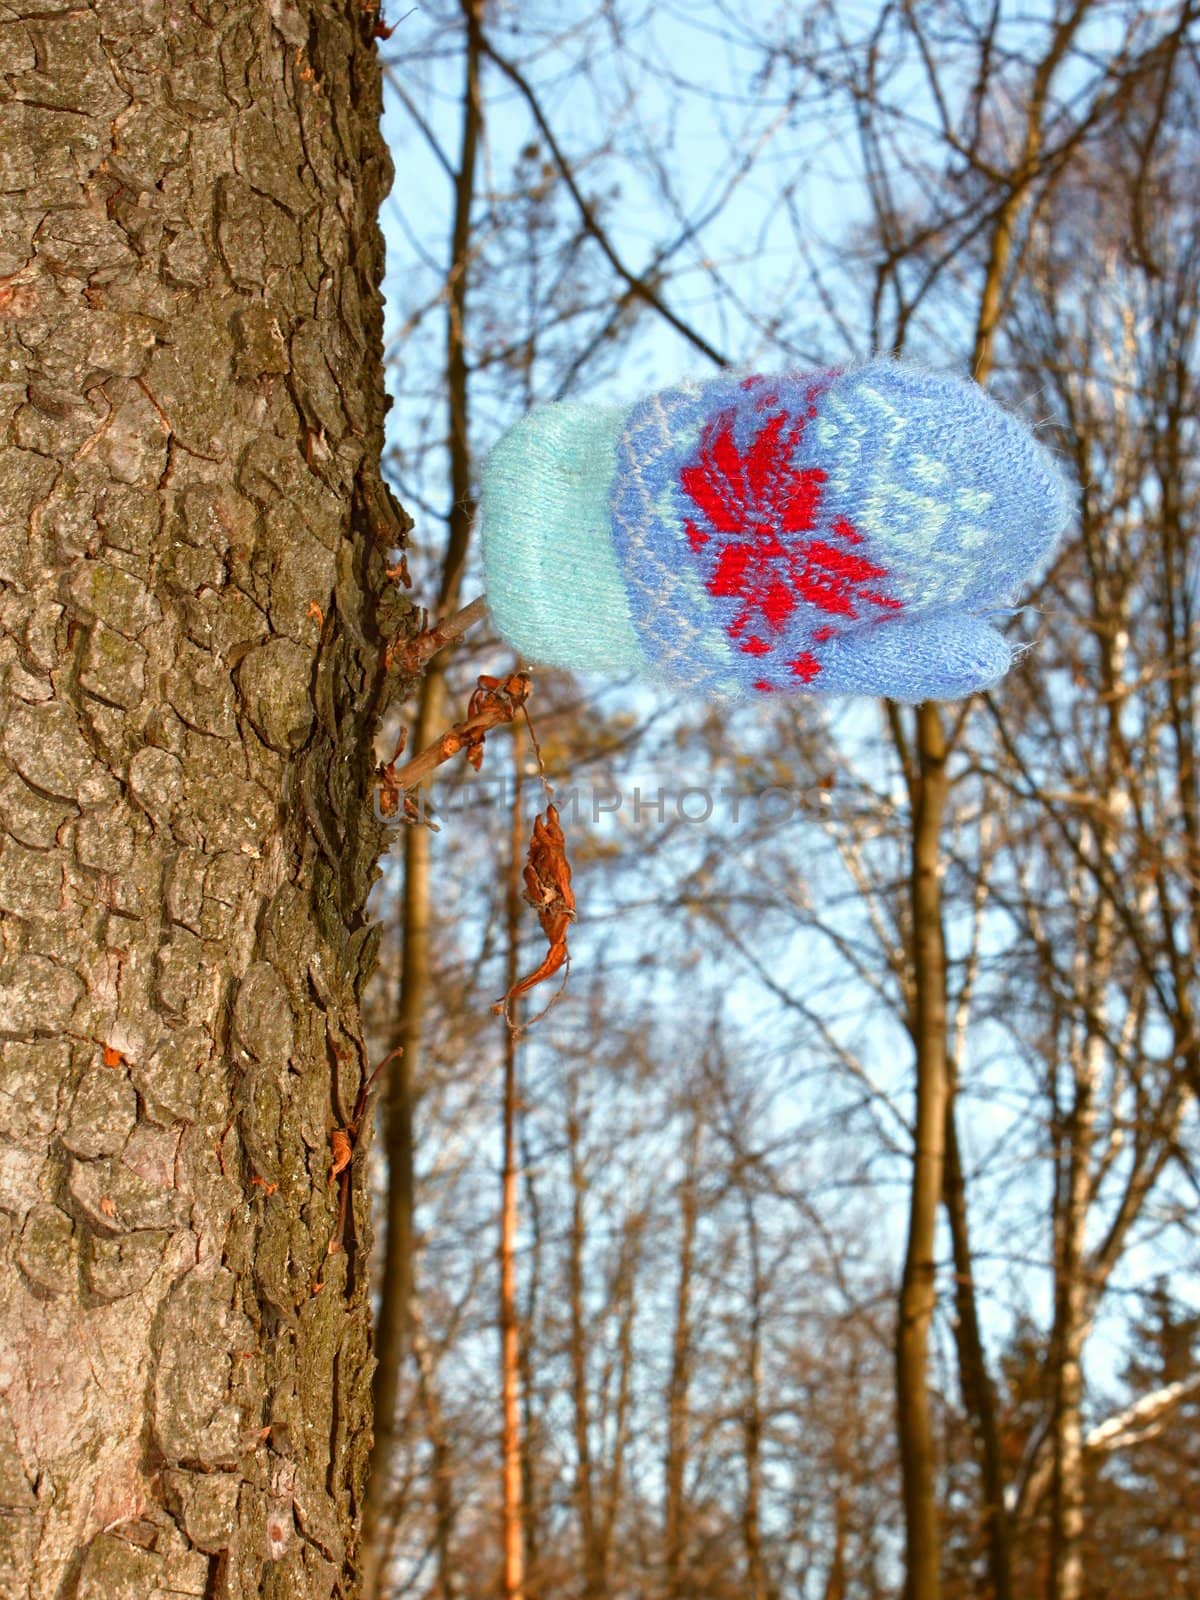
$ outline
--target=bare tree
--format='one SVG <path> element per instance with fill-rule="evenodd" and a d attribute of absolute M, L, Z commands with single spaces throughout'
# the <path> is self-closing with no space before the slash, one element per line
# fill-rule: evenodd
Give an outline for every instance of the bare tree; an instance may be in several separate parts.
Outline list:
<path fill-rule="evenodd" d="M 383 1520 L 388 1497 L 396 1411 L 406 1353 L 409 1304 L 413 1292 L 414 1164 L 414 1114 L 421 1083 L 422 1049 L 429 997 L 431 890 L 430 832 L 423 825 L 405 830 L 402 915 L 399 936 L 402 962 L 393 1048 L 396 1052 L 386 1105 L 384 1144 L 387 1158 L 387 1197 L 382 1280 L 376 1330 L 375 1426 L 364 1531 L 367 1600 L 378 1592 L 385 1536 Z M 455 611 L 460 595 L 472 526 L 472 469 L 466 353 L 466 319 L 472 248 L 472 210 L 476 193 L 476 171 L 483 116 L 479 78 L 481 54 L 481 0 L 461 0 L 466 36 L 459 164 L 454 174 L 454 217 L 447 276 L 445 376 L 449 418 L 450 506 L 435 607 L 438 619 Z M 440 731 L 444 704 L 444 661 L 435 655 L 421 681 L 410 741 L 414 750 L 426 750 Z"/>
<path fill-rule="evenodd" d="M 883 742 L 820 700 L 758 715 L 610 695 L 610 721 L 561 675 L 540 675 L 551 777 L 627 786 L 651 776 L 791 787 L 799 803 L 786 827 L 741 816 L 698 833 L 670 814 L 578 820 L 577 985 L 525 1047 L 520 1156 L 530 1236 L 520 1322 L 524 1551 L 528 1593 L 820 1594 L 858 1600 L 890 1593 L 898 1539 L 908 1538 L 910 1594 L 1078 1596 L 1094 1536 L 1096 1462 L 1083 1375 L 1087 1338 L 1135 1243 L 1166 1254 L 1185 1233 L 1194 1063 L 1193 814 L 1190 422 L 1195 410 L 1184 199 L 1164 175 L 1187 166 L 1178 88 L 1192 60 L 1189 9 L 1120 3 L 1043 5 L 1018 18 L 993 5 L 805 6 L 769 20 L 704 7 L 707 76 L 691 82 L 687 56 L 655 49 L 656 18 L 623 4 L 568 20 L 543 8 L 483 18 L 481 94 L 501 96 L 474 213 L 466 366 L 473 434 L 484 445 L 519 409 L 587 382 L 603 398 L 617 349 L 630 363 L 613 396 L 683 358 L 806 365 L 880 348 L 975 372 L 1063 452 L 1083 489 L 1079 523 L 1014 636 L 1042 640 L 995 696 L 949 710 L 880 708 Z M 493 1360 L 495 1288 L 477 1246 L 498 1222 L 487 1155 L 500 1042 L 471 1020 L 497 992 L 508 938 L 494 867 L 506 844 L 481 805 L 447 828 L 423 1029 L 423 1286 L 445 1420 L 461 1431 L 450 1525 L 401 1464 L 404 1580 L 419 1594 L 435 1555 L 465 1596 L 494 1590 L 503 1510 L 492 1445 L 504 1398 Z M 1046 1377 L 1016 1398 L 994 1363 L 1034 1274 L 1054 1289 L 1052 1325 L 1029 1332 L 1030 1359 Z M 681 164 L 687 96 L 701 96 L 725 156 L 702 201 Z M 726 1140 L 721 1084 L 741 1071 L 772 1088 L 755 1139 Z M 848 123 L 855 143 L 836 148 L 854 228 L 822 238 L 818 165 Z M 741 1020 L 717 1075 L 694 1026 L 699 992 L 720 993 Z M 769 316 L 748 286 L 790 225 L 795 291 Z M 679 1105 L 697 1107 L 706 1146 L 689 1229 L 682 1185 L 660 1184 L 688 1143 Z M 736 240 L 708 223 L 749 176 L 771 212 L 758 235 L 739 209 Z M 900 1183 L 910 1219 L 896 1326 L 882 1305 Z M 471 46 L 463 17 L 447 9 L 422 65 Z M 426 1458 L 437 1448 L 402 1373 L 397 1429 L 419 1423 Z M 889 1342 L 900 1396 L 890 1422 L 879 1404 Z M 1118 1441 L 1133 1393 L 1102 1397 Z M 429 307 L 447 305 L 444 268 L 435 265 Z M 397 461 L 425 501 L 417 455 Z M 756 163 L 795 129 L 777 168 Z"/>
<path fill-rule="evenodd" d="M 3 755 L 0 765 L 4 1271 L 0 1590 L 11 1596 L 151 1594 L 319 1596 L 356 1591 L 357 1532 L 370 1431 L 367 1214 L 360 1161 L 350 1161 L 369 1071 L 358 1006 L 379 936 L 365 909 L 383 833 L 371 815 L 375 726 L 386 702 L 385 654 L 409 626 L 384 569 L 405 523 L 378 477 L 383 431 L 380 203 L 391 177 L 381 138 L 373 7 L 300 3 L 9 8 L 5 18 L 3 316 L 5 329 Z"/>

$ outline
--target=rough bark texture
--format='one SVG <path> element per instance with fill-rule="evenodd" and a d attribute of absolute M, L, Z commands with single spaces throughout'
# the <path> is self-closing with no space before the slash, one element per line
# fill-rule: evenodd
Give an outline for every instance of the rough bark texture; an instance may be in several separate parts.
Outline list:
<path fill-rule="evenodd" d="M 379 88 L 371 11 L 356 0 L 11 1 L 0 8 L 0 329 L 4 350 L 0 455 L 0 911 L 0 1036 L 5 1047 L 0 1112 L 0 1594 L 59 1600 L 173 1595 L 314 1597 L 354 1592 L 355 1528 L 370 1437 L 365 1195 L 356 1162 L 343 1249 L 328 1253 L 338 1226 L 339 1183 L 330 1183 L 330 1133 L 351 1121 L 365 1066 L 357 1003 L 375 948 L 364 906 L 382 840 L 369 803 L 384 638 L 403 625 L 403 607 L 380 577 L 401 522 L 378 479 L 382 415 L 379 201 L 391 177 L 377 127 Z"/>
<path fill-rule="evenodd" d="M 390 1475 L 396 1441 L 396 1413 L 409 1346 L 410 1301 L 414 1285 L 414 1118 L 422 1080 L 422 1051 L 429 1002 L 431 907 L 431 833 L 415 827 L 405 833 L 402 917 L 402 970 L 396 1027 L 397 1056 L 387 1089 L 385 1131 L 388 1185 L 380 1303 L 376 1334 L 379 1360 L 375 1381 L 376 1438 L 371 1460 L 364 1522 L 365 1594 L 371 1600 L 379 1591 L 389 1533 L 392 1489 Z M 451 492 L 448 534 L 435 613 L 443 620 L 457 608 L 474 519 L 468 407 L 469 393 L 466 334 L 476 170 L 483 122 L 479 76 L 482 0 L 460 0 L 468 29 L 462 105 L 461 155 L 455 182 L 455 214 L 449 267 L 446 364 Z M 445 695 L 444 662 L 434 657 L 422 681 L 410 747 L 415 753 L 427 749 L 443 730 Z"/>

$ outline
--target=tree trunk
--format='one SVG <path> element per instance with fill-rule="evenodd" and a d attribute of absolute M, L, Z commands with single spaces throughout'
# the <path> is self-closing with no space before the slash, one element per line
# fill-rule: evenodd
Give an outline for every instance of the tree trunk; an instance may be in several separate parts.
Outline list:
<path fill-rule="evenodd" d="M 995 1390 L 987 1366 L 976 1302 L 965 1180 L 957 1134 L 955 1079 L 950 1073 L 945 1114 L 945 1148 L 944 1201 L 951 1237 L 955 1269 L 955 1339 L 965 1411 L 971 1423 L 980 1473 L 989 1576 L 992 1588 L 991 1600 L 1012 1600 L 1011 1543 Z"/>
<path fill-rule="evenodd" d="M 499 1321 L 501 1352 L 502 1427 L 501 1446 L 502 1510 L 502 1600 L 522 1600 L 524 1592 L 524 1520 L 522 1512 L 522 1465 L 520 1419 L 520 1361 L 516 1274 L 519 1172 L 517 1126 L 519 1111 L 518 1100 L 517 1001 L 511 1001 L 505 1018 L 504 1063 L 502 1110 L 503 1153 L 501 1221 L 499 1247 L 500 1285 Z M 510 993 L 518 982 L 522 900 L 521 889 L 525 844 L 521 797 L 523 739 L 519 727 L 513 727 L 513 798 L 510 835 L 510 857 L 506 901 L 506 993 Z"/>
<path fill-rule="evenodd" d="M 0 1299 L 0 1592 L 9 1597 L 320 1597 L 355 1593 L 356 1532 L 371 1428 L 365 1205 L 360 1163 L 331 1182 L 331 1134 L 352 1124 L 367 1065 L 358 1008 L 376 942 L 364 908 L 384 834 L 372 815 L 373 734 L 384 693 L 383 649 L 402 609 L 382 572 L 404 526 L 378 478 L 383 412 L 378 204 L 389 183 L 371 13 L 356 0 L 78 7 L 17 0 L 6 20 L 0 305 L 6 348 L 0 542 L 6 680 L 0 741 L 0 1012 L 6 1037 L 0 1158 L 4 1295 Z M 341 1185 L 351 1197 L 339 1248 Z"/>
<path fill-rule="evenodd" d="M 1058 1224 L 1056 1306 L 1052 1351 L 1054 1393 L 1050 1600 L 1081 1600 L 1084 1584 L 1082 1538 L 1085 1526 L 1082 1356 L 1088 1325 L 1085 1303 L 1086 1289 L 1083 1272 L 1083 1235 L 1088 1215 L 1087 1192 L 1088 1170 L 1083 1158 L 1090 1150 L 1093 1111 L 1090 1099 L 1074 1106 L 1064 1209 Z"/>
<path fill-rule="evenodd" d="M 928 1333 L 936 1299 L 934 1245 L 948 1127 L 953 1132 L 953 1089 L 947 1075 L 946 968 L 939 871 L 939 836 L 947 789 L 945 731 L 939 707 L 926 703 L 917 712 L 918 766 L 913 824 L 911 891 L 914 959 L 912 1027 L 917 1056 L 917 1130 L 908 1247 L 902 1283 L 897 1345 L 899 1434 L 906 1530 L 908 1600 L 938 1600 L 940 1593 L 940 1546 L 934 1478 L 934 1455 L 927 1380 Z M 996 338 L 1005 305 L 1018 225 L 1040 171 L 1046 110 L 1051 84 L 1094 0 L 1076 0 L 1056 18 L 1045 55 L 1038 62 L 1031 81 L 1021 153 L 991 227 L 972 350 L 972 372 L 979 385 L 986 386 L 994 363 Z M 997 1595 L 1003 1597 L 1008 1579 L 1008 1552 L 992 1394 L 977 1326 L 967 1238 L 960 1169 L 954 1172 L 948 1204 L 956 1258 L 960 1323 L 958 1342 L 964 1394 L 976 1436 L 989 1534 L 989 1567 Z"/>
<path fill-rule="evenodd" d="M 688 1445 L 689 1399 L 692 1358 L 691 1311 L 693 1257 L 698 1214 L 698 1169 L 701 1129 L 700 1113 L 694 1111 L 686 1167 L 680 1194 L 680 1250 L 667 1407 L 667 1447 L 664 1476 L 666 1492 L 664 1554 L 665 1592 L 669 1600 L 682 1600 L 686 1592 L 685 1560 L 687 1537 L 685 1510 L 685 1491 Z"/>
<path fill-rule="evenodd" d="M 521 1409 L 521 1494 L 525 1528 L 524 1561 L 526 1580 L 526 1600 L 541 1600 L 541 1551 L 543 1535 L 542 1453 L 535 1377 L 541 1369 L 537 1339 L 541 1284 L 543 1239 L 536 1167 L 524 1118 L 518 1125 L 528 1233 L 526 1284 L 519 1345 Z"/>
<path fill-rule="evenodd" d="M 764 1424 L 762 1399 L 763 1379 L 762 1339 L 765 1287 L 762 1270 L 758 1222 L 752 1194 L 744 1190 L 743 1197 L 750 1271 L 750 1304 L 747 1330 L 746 1379 L 742 1430 L 745 1471 L 745 1493 L 742 1522 L 746 1564 L 746 1600 L 767 1600 L 769 1590 L 762 1548 L 762 1451 Z"/>
<path fill-rule="evenodd" d="M 641 1213 L 635 1213 L 627 1221 L 615 1291 L 616 1300 L 621 1307 L 617 1338 L 618 1381 L 613 1427 L 613 1440 L 601 1529 L 601 1551 L 602 1593 L 608 1595 L 615 1535 L 622 1502 L 625 1458 L 629 1440 L 630 1416 L 633 1401 L 634 1339 L 638 1308 L 638 1277 L 644 1218 Z"/>
<path fill-rule="evenodd" d="M 834 1548 L 823 1592 L 823 1600 L 846 1600 L 847 1590 L 847 1566 L 846 1557 L 849 1511 L 847 1499 L 840 1485 L 835 1496 L 834 1513 Z"/>
<path fill-rule="evenodd" d="M 401 979 L 396 1038 L 397 1053 L 387 1096 L 384 1138 L 387 1158 L 387 1213 L 376 1342 L 378 1361 L 374 1390 L 376 1434 L 370 1465 L 364 1532 L 367 1600 L 377 1593 L 382 1574 L 396 1413 L 407 1343 L 409 1301 L 413 1290 L 414 1170 L 414 1110 L 420 1087 L 421 1055 L 429 986 L 431 834 L 424 826 L 405 830 Z M 455 215 L 449 268 L 446 361 L 451 489 L 448 538 L 437 599 L 437 614 L 442 618 L 457 607 L 473 519 L 465 334 L 472 209 L 482 113 L 479 81 L 481 0 L 462 0 L 467 26 L 460 162 L 455 178 Z M 445 699 L 444 662 L 435 656 L 422 680 L 410 747 L 415 752 L 426 749 L 441 732 Z"/>
<path fill-rule="evenodd" d="M 454 1540 L 458 1511 L 453 1450 L 442 1413 L 438 1387 L 438 1376 L 429 1345 L 414 1307 L 411 1335 L 421 1401 L 426 1420 L 426 1431 L 430 1447 L 435 1519 L 433 1538 L 436 1560 L 436 1600 L 456 1600 L 457 1590 L 454 1567 Z"/>
<path fill-rule="evenodd" d="M 590 1443 L 590 1404 L 588 1382 L 588 1323 L 585 1303 L 584 1256 L 586 1241 L 585 1197 L 587 1178 L 580 1152 L 580 1125 L 574 1110 L 568 1115 L 567 1140 L 572 1191 L 572 1202 L 568 1265 L 569 1333 L 572 1401 L 576 1458 L 574 1494 L 579 1525 L 579 1537 L 582 1560 L 584 1600 L 603 1600 L 604 1579 L 597 1536 Z"/>
<path fill-rule="evenodd" d="M 939 841 L 947 790 L 944 731 L 939 708 L 927 703 L 917 709 L 918 770 L 914 798 L 911 875 L 914 1006 L 912 1025 L 917 1061 L 917 1109 L 908 1241 L 901 1287 L 896 1350 L 898 1425 L 906 1535 L 906 1600 L 940 1600 L 940 1543 L 935 1475 L 936 1461 L 927 1380 L 928 1340 L 936 1293 L 935 1235 L 942 1190 L 947 1082 L 946 979 L 939 868 Z"/>
<path fill-rule="evenodd" d="M 398 1022 L 387 1088 L 383 1135 L 387 1166 L 382 1276 L 375 1344 L 378 1363 L 374 1377 L 373 1407 L 375 1426 L 363 1523 L 364 1597 L 374 1600 L 385 1565 L 391 1492 L 390 1469 L 394 1454 L 400 1379 L 408 1343 L 410 1301 L 414 1284 L 413 1239 L 415 1201 L 414 1104 L 428 986 L 430 835 L 425 825 L 405 828 L 401 948 L 401 987 Z M 441 675 L 434 665 L 422 685 L 412 749 L 425 749 L 435 736 L 434 720 L 441 701 Z"/>
<path fill-rule="evenodd" d="M 1092 1200 L 1092 1166 L 1099 1092 L 1105 1064 L 1105 1044 L 1093 1020 L 1107 1017 L 1107 987 L 1111 980 L 1114 913 L 1107 899 L 1095 909 L 1091 940 L 1081 941 L 1078 976 L 1088 1015 L 1071 1050 L 1073 1099 L 1065 1124 L 1055 1216 L 1055 1313 L 1050 1345 L 1051 1374 L 1054 1387 L 1052 1504 L 1051 1509 L 1051 1600 L 1081 1600 L 1085 1581 L 1082 1544 L 1085 1522 L 1083 1399 L 1084 1392 L 1083 1351 L 1092 1321 L 1093 1291 L 1087 1273 L 1087 1232 Z"/>

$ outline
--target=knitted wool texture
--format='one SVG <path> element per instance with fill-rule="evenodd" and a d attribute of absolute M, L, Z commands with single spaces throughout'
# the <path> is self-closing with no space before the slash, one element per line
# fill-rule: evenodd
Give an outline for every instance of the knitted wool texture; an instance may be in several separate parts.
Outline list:
<path fill-rule="evenodd" d="M 969 382 L 885 360 L 852 370 L 803 375 L 721 377 L 652 394 L 627 410 L 556 404 L 533 412 L 499 442 L 483 469 L 481 523 L 489 605 L 501 633 L 528 659 L 578 669 L 637 672 L 661 682 L 719 697 L 787 692 L 880 694 L 905 702 L 954 699 L 997 683 L 1010 666 L 1014 652 L 990 622 L 1044 566 L 1071 513 L 1072 497 L 1055 462 L 1018 421 Z"/>

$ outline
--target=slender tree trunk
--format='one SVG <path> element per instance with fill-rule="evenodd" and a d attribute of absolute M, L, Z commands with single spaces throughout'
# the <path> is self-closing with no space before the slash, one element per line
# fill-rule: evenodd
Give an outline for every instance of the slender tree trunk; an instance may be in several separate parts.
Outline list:
<path fill-rule="evenodd" d="M 701 1124 L 699 1114 L 695 1112 L 680 1196 L 680 1238 L 679 1271 L 672 1339 L 672 1353 L 667 1404 L 667 1449 L 665 1467 L 666 1495 L 664 1553 L 665 1592 L 669 1600 L 684 1600 L 686 1589 L 684 1558 L 686 1543 L 685 1493 L 689 1424 L 689 1395 L 692 1354 L 691 1333 L 691 1305 L 693 1256 L 698 1214 L 698 1167 Z"/>
<path fill-rule="evenodd" d="M 1086 1291 L 1082 1270 L 1085 1230 L 1088 1212 L 1088 1165 L 1094 1113 L 1090 1097 L 1076 1099 L 1070 1136 L 1065 1204 L 1059 1223 L 1055 1326 L 1052 1344 L 1055 1392 L 1051 1532 L 1051 1600 L 1079 1600 L 1085 1588 L 1081 1544 L 1084 1527 L 1084 1461 L 1082 1411 L 1083 1389 L 1082 1354 L 1087 1328 Z"/>
<path fill-rule="evenodd" d="M 637 1314 L 637 1281 L 644 1217 L 638 1213 L 627 1222 L 617 1293 L 621 1309 L 617 1340 L 618 1380 L 614 1415 L 612 1455 L 607 1479 L 601 1535 L 602 1593 L 608 1595 L 615 1534 L 622 1500 L 624 1467 L 629 1431 L 629 1417 L 633 1396 L 634 1336 Z"/>
<path fill-rule="evenodd" d="M 386 1224 L 382 1281 L 376 1329 L 376 1367 L 374 1381 L 375 1428 L 364 1523 L 364 1595 L 369 1600 L 378 1592 L 387 1537 L 390 1466 L 394 1455 L 401 1372 L 408 1339 L 409 1302 L 413 1291 L 413 1237 L 415 1194 L 414 1147 L 414 1082 L 419 1069 L 423 1018 L 428 996 L 430 836 L 424 825 L 405 829 L 400 1008 L 394 1054 L 390 1067 L 383 1141 L 387 1160 Z M 433 670 L 422 687 L 414 746 L 424 748 L 434 737 L 434 718 L 442 695 L 430 689 Z"/>
<path fill-rule="evenodd" d="M 543 1234 L 536 1173 L 530 1149 L 525 1119 L 519 1122 L 521 1166 L 524 1180 L 526 1225 L 528 1238 L 525 1306 L 521 1321 L 522 1333 L 519 1344 L 521 1398 L 522 1499 L 525 1533 L 526 1600 L 540 1600 L 541 1582 L 542 1515 L 539 1436 L 535 1381 L 539 1352 L 536 1338 L 542 1270 Z"/>
<path fill-rule="evenodd" d="M 934 704 L 917 708 L 917 770 L 913 814 L 911 876 L 914 1006 L 912 1028 L 917 1060 L 917 1108 L 908 1241 L 901 1286 L 896 1349 L 898 1424 L 906 1536 L 906 1600 L 939 1600 L 941 1589 L 935 1446 L 927 1380 L 928 1338 L 936 1297 L 935 1228 L 942 1194 L 947 1096 L 946 972 L 939 869 L 940 834 L 947 793 L 945 740 L 941 712 Z"/>
<path fill-rule="evenodd" d="M 169 1595 L 307 1600 L 356 1593 L 357 1530 L 371 1426 L 366 1204 L 360 1162 L 331 1182 L 331 1134 L 350 1125 L 367 1069 L 358 1002 L 376 947 L 365 906 L 384 832 L 372 817 L 373 735 L 385 692 L 383 652 L 398 621 L 384 559 L 404 527 L 379 478 L 383 409 L 378 204 L 389 183 L 371 12 L 357 3 L 49 7 L 20 0 L 6 9 L 2 265 L 5 368 L 0 514 L 5 680 L 0 733 L 3 1103 L 23 1108 L 3 1142 L 0 1325 L 0 1592 L 14 1600 Z"/>
<path fill-rule="evenodd" d="M 504 1038 L 502 1207 L 499 1252 L 502 1413 L 502 1600 L 522 1600 L 524 1589 L 524 1521 L 522 1513 L 522 1461 L 520 1439 L 520 1362 L 516 1275 L 519 1165 L 517 1157 L 518 1100 L 516 1002 L 511 1002 Z M 514 783 L 510 839 L 510 862 L 506 901 L 507 944 L 506 993 L 517 984 L 520 972 L 521 890 L 525 843 L 521 796 L 523 738 L 519 726 L 513 728 Z"/>
<path fill-rule="evenodd" d="M 955 1337 L 965 1409 L 972 1424 L 983 1489 L 983 1506 L 992 1600 L 1012 1600 L 1011 1545 L 995 1391 L 987 1365 L 977 1311 L 964 1175 L 958 1141 L 954 1078 L 952 1073 L 946 1105 L 944 1200 L 951 1236 L 955 1270 Z"/>
<path fill-rule="evenodd" d="M 1082 1548 L 1085 1516 L 1082 1354 L 1091 1325 L 1095 1288 L 1088 1276 L 1087 1230 L 1093 1193 L 1092 1170 L 1099 1096 L 1107 1050 L 1102 1023 L 1108 1012 L 1117 914 L 1111 896 L 1102 896 L 1097 903 L 1079 887 L 1076 892 L 1077 935 L 1076 990 L 1083 1000 L 1082 1015 L 1071 1040 L 1072 1101 L 1065 1123 L 1065 1146 L 1056 1187 L 1054 1256 L 1056 1305 L 1049 1349 L 1054 1396 L 1050 1543 L 1051 1547 L 1050 1600 L 1081 1600 L 1085 1585 Z M 1110 601 L 1113 628 L 1102 640 L 1101 661 L 1107 718 L 1103 757 L 1102 804 L 1095 825 L 1095 854 L 1109 860 L 1108 833 L 1126 786 L 1121 700 L 1117 692 L 1124 673 L 1123 631 L 1115 625 L 1122 610 Z"/>
<path fill-rule="evenodd" d="M 761 1388 L 762 1380 L 761 1333 L 756 1317 L 750 1333 L 748 1387 L 743 1425 L 743 1441 L 746 1479 L 743 1518 L 743 1536 L 746 1556 L 747 1594 L 750 1600 L 766 1600 L 768 1590 L 762 1551 L 761 1503 L 762 1493 L 762 1473 L 761 1456 L 762 1434 Z"/>
<path fill-rule="evenodd" d="M 580 1132 L 578 1118 L 572 1113 L 568 1118 L 567 1136 L 572 1190 L 572 1205 L 568 1273 L 568 1291 L 570 1322 L 570 1357 L 575 1446 L 576 1450 L 575 1495 L 583 1569 L 583 1593 L 586 1600 L 602 1600 L 603 1578 L 597 1567 L 598 1544 L 593 1491 L 593 1475 L 590 1446 L 590 1411 L 587 1369 L 588 1345 L 583 1263 L 585 1244 L 584 1199 L 587 1181 L 579 1149 Z"/>
<path fill-rule="evenodd" d="M 745 1495 L 743 1513 L 743 1538 L 745 1547 L 748 1600 L 766 1600 L 768 1589 L 762 1551 L 761 1507 L 762 1489 L 762 1331 L 764 1283 L 761 1269 L 759 1229 L 752 1196 L 746 1192 L 744 1201 L 751 1274 L 750 1314 L 747 1331 L 747 1368 L 743 1423 L 743 1443 L 745 1467 Z"/>
<path fill-rule="evenodd" d="M 386 1103 L 387 1219 L 376 1340 L 377 1365 L 374 1389 L 375 1434 L 364 1523 L 365 1595 L 372 1600 L 379 1586 L 399 1390 L 406 1353 L 409 1303 L 413 1290 L 414 1166 L 414 1111 L 420 1083 L 423 1030 L 429 995 L 431 832 L 422 825 L 405 829 L 401 941 L 402 966 L 394 1064 Z M 457 607 L 473 519 L 465 332 L 472 207 L 482 115 L 479 79 L 481 0 L 461 0 L 468 25 L 464 73 L 461 151 L 455 186 L 455 214 L 449 266 L 446 361 L 451 489 L 448 535 L 437 602 L 437 614 L 443 617 Z M 416 752 L 429 746 L 441 730 L 445 700 L 443 661 L 435 656 L 422 679 L 410 748 Z"/>
<path fill-rule="evenodd" d="M 454 1573 L 453 1539 L 457 1518 L 457 1504 L 455 1499 L 453 1450 L 441 1410 L 435 1364 L 419 1318 L 413 1314 L 411 1340 L 418 1375 L 418 1387 L 431 1451 L 435 1516 L 434 1537 L 437 1579 L 436 1600 L 456 1600 L 457 1588 Z"/>
<path fill-rule="evenodd" d="M 1066 1127 L 1065 1173 L 1059 1191 L 1055 1230 L 1055 1312 L 1050 1351 L 1054 1386 L 1053 1465 L 1051 1504 L 1051 1600 L 1081 1600 L 1085 1583 L 1082 1554 L 1085 1510 L 1082 1353 L 1091 1324 L 1092 1286 L 1088 1283 L 1086 1234 L 1092 1196 L 1092 1165 L 1099 1088 L 1102 1080 L 1105 1045 L 1092 1020 L 1084 1023 L 1073 1054 L 1073 1099 Z M 1115 914 L 1107 897 L 1097 907 L 1092 938 L 1081 942 L 1079 981 L 1089 1020 L 1105 1016 L 1107 1008 L 1106 990 L 1110 979 Z"/>
<path fill-rule="evenodd" d="M 823 1592 L 823 1600 L 847 1600 L 847 1572 L 846 1553 L 849 1513 L 849 1503 L 840 1485 L 836 1493 L 834 1508 L 834 1549 Z"/>
<path fill-rule="evenodd" d="M 1200 1099 L 1200 1031 L 1197 1027 L 1194 1002 L 1195 975 L 1200 965 L 1200 781 L 1196 745 L 1198 695 L 1195 654 L 1190 645 L 1196 626 L 1196 594 L 1188 578 L 1194 535 L 1185 499 L 1188 478 L 1188 428 L 1193 412 L 1188 398 L 1193 384 L 1186 353 L 1189 348 L 1188 333 L 1195 324 L 1186 290 L 1178 320 L 1184 326 L 1164 341 L 1175 354 L 1157 384 L 1160 421 L 1156 436 L 1156 460 L 1162 533 L 1161 581 L 1165 655 L 1171 666 L 1167 681 L 1179 800 L 1180 830 L 1185 849 L 1178 877 L 1184 890 L 1186 917 L 1180 917 L 1180 937 L 1169 942 L 1179 953 L 1174 962 L 1177 1049 L 1194 1096 Z"/>
<path fill-rule="evenodd" d="M 928 1091 L 943 1103 L 939 1160 L 945 1161 L 945 1198 L 955 1260 L 956 1338 L 964 1402 L 971 1420 L 982 1483 L 990 1576 L 996 1600 L 1011 1596 L 1011 1557 L 994 1391 L 987 1369 L 976 1309 L 964 1181 L 958 1147 L 953 1084 L 947 1073 L 945 954 L 937 860 L 940 844 L 936 838 L 925 847 L 926 873 L 918 868 L 917 826 L 914 822 L 913 898 L 918 1068 L 918 1148 L 921 1143 L 922 1036 L 930 1059 Z M 1047 53 L 1039 63 L 1032 82 L 1021 159 L 992 227 L 972 351 L 972 373 L 983 387 L 991 376 L 1017 226 L 1039 171 L 1046 106 L 1052 80 L 1091 5 L 1091 0 L 1077 0 L 1055 25 Z M 922 1576 L 908 1578 L 910 1600 L 932 1600 L 939 1590 L 925 1588 L 937 1566 L 925 1546 L 938 1538 L 933 1507 L 915 1524 L 924 1491 L 924 1445 L 915 1437 L 906 1444 L 902 1428 L 901 1451 L 910 1562 L 915 1532 L 924 1551 Z M 944 803 L 945 738 L 940 711 L 927 705 L 918 712 L 918 753 L 922 774 L 930 763 L 941 773 L 941 807 Z M 925 1413 L 924 1433 L 930 1446 L 925 1366 L 928 1321 L 934 1302 L 932 1247 L 934 1224 L 929 1224 L 929 1308 L 924 1332 L 910 1332 L 909 1383 L 917 1381 L 915 1346 L 921 1345 L 921 1394 L 918 1410 Z M 899 1371 L 905 1367 L 903 1302 L 911 1292 L 913 1309 L 921 1307 L 911 1231 L 902 1305 Z M 919 1209 L 914 1181 L 911 1222 L 915 1230 Z M 910 1461 L 920 1481 L 906 1483 Z M 921 958 L 923 922 L 925 957 Z"/>

